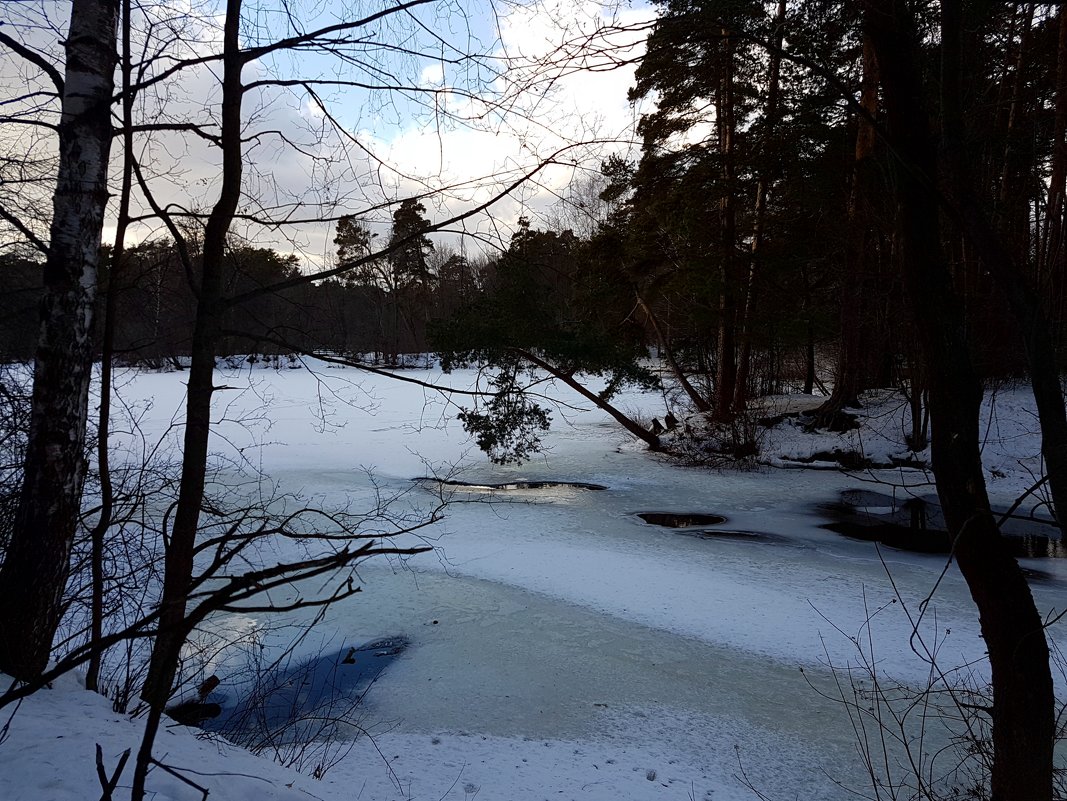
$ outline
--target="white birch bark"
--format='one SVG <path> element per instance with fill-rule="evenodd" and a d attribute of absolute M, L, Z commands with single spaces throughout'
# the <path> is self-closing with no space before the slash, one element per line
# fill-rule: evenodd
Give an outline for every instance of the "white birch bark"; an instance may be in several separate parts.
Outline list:
<path fill-rule="evenodd" d="M 86 466 L 85 447 L 88 390 L 92 364 L 92 319 L 96 293 L 101 236 L 107 195 L 107 171 L 112 133 L 110 114 L 114 86 L 118 0 L 72 0 L 59 133 L 59 162 L 35 360 L 33 406 L 23 485 L 12 538 L 0 575 L 0 670 L 28 680 L 44 671 L 59 618 L 60 603 L 68 575 L 70 551 L 79 515 Z"/>

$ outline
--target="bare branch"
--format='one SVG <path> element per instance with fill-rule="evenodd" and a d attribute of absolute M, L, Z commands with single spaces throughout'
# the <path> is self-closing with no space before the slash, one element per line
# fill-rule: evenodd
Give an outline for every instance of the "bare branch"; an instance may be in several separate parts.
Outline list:
<path fill-rule="evenodd" d="M 265 55 L 279 50 L 290 49 L 319 40 L 336 33 L 341 33 L 365 26 L 377 21 L 431 2 L 433 0 L 410 0 L 392 7 L 387 8 L 357 20 L 338 23 L 334 25 L 321 28 L 315 31 L 286 38 L 264 46 L 250 48 L 242 52 L 242 61 L 246 63 L 261 58 Z M 357 40 L 339 39 L 334 44 L 346 44 L 353 43 Z"/>
<path fill-rule="evenodd" d="M 49 77 L 56 89 L 58 95 L 62 95 L 64 90 L 64 83 L 63 78 L 57 67 L 52 64 L 39 53 L 31 49 L 4 33 L 0 31 L 0 43 L 6 46 L 15 53 L 39 68 Z M 4 23 L 0 21 L 0 28 Z"/>
<path fill-rule="evenodd" d="M 0 216 L 19 231 L 31 244 L 36 249 L 47 256 L 49 249 L 47 245 L 28 227 L 18 218 L 11 214 L 2 206 L 0 206 Z"/>

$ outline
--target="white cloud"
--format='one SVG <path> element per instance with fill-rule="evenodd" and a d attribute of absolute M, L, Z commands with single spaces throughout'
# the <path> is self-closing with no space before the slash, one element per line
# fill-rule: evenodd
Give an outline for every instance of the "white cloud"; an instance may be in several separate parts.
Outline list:
<path fill-rule="evenodd" d="M 540 4 L 511 6 L 504 17 L 485 16 L 461 26 L 441 11 L 425 17 L 441 37 L 450 25 L 465 43 L 470 28 L 487 29 L 500 20 L 498 46 L 487 58 L 455 61 L 456 54 L 419 28 L 392 31 L 404 47 L 437 55 L 425 59 L 367 48 L 344 63 L 318 55 L 275 57 L 245 65 L 245 82 L 270 77 L 302 77 L 322 82 L 337 79 L 377 83 L 391 81 L 437 91 L 422 94 L 363 91 L 318 83 L 313 86 L 322 104 L 301 87 L 269 88 L 247 93 L 244 105 L 247 163 L 242 211 L 255 212 L 258 206 L 298 219 L 322 213 L 360 213 L 385 201 L 442 189 L 427 206 L 436 220 L 483 202 L 562 147 L 561 164 L 546 169 L 488 216 L 469 221 L 466 228 L 490 235 L 511 226 L 520 214 L 547 208 L 579 169 L 595 169 L 607 150 L 625 148 L 635 116 L 625 97 L 633 78 L 633 66 L 594 72 L 578 69 L 589 64 L 573 44 L 609 24 L 622 30 L 613 39 L 619 60 L 639 54 L 644 42 L 626 29 L 651 19 L 649 8 L 627 10 L 613 17 L 589 0 L 550 0 Z M 218 150 L 202 138 L 184 131 L 139 135 L 137 147 L 160 204 L 206 212 L 217 197 L 221 167 Z M 137 99 L 138 122 L 195 122 L 217 133 L 220 92 L 217 63 L 187 68 Z M 222 25 L 216 0 L 168 0 L 146 7 L 157 43 L 180 34 L 181 45 L 168 44 L 157 71 L 176 59 L 219 52 Z M 239 222 L 234 229 L 262 244 L 299 252 L 310 264 L 327 261 L 332 228 L 326 224 L 293 226 L 288 232 Z M 387 207 L 368 213 L 384 231 L 391 213 Z M 147 237 L 160 227 L 144 224 L 133 235 Z M 162 44 L 148 43 L 149 53 L 164 49 Z"/>
<path fill-rule="evenodd" d="M 419 85 L 432 88 L 445 86 L 445 76 L 444 65 L 440 63 L 426 65 L 422 70 L 419 79 Z"/>
<path fill-rule="evenodd" d="M 494 58 L 512 67 L 492 84 L 496 94 L 484 93 L 474 98 L 453 94 L 445 97 L 446 108 L 453 116 L 477 121 L 467 125 L 408 125 L 394 132 L 377 130 L 375 140 L 400 171 L 447 185 L 493 175 L 514 179 L 562 148 L 561 165 L 547 169 L 497 210 L 497 221 L 483 221 L 481 229 L 497 224 L 510 228 L 519 214 L 546 209 L 573 178 L 575 169 L 596 169 L 606 153 L 628 148 L 636 113 L 625 98 L 633 80 L 633 65 L 604 70 L 610 59 L 629 62 L 643 50 L 643 33 L 634 33 L 654 16 L 649 8 L 628 10 L 612 18 L 599 3 L 582 0 L 554 0 L 548 3 L 514 7 L 500 22 L 500 45 Z M 574 44 L 610 26 L 617 33 L 603 36 L 595 43 L 615 48 L 606 56 L 593 59 Z M 468 195 L 472 202 L 485 200 L 496 187 L 490 184 Z M 432 66 L 423 70 L 423 79 L 439 76 Z M 398 187 L 416 191 L 415 182 L 398 181 Z M 445 205 L 456 209 L 455 199 Z M 595 65 L 597 72 L 582 68 Z"/>

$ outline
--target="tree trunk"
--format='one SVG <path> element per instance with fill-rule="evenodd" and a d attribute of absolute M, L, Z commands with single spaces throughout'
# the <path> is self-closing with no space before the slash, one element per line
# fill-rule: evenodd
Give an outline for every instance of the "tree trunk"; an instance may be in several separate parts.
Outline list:
<path fill-rule="evenodd" d="M 711 406 L 707 401 L 691 383 L 677 359 L 668 338 L 664 335 L 656 316 L 637 291 L 635 295 L 638 304 L 652 328 L 663 356 L 679 384 L 698 412 L 705 413 L 711 411 Z"/>
<path fill-rule="evenodd" d="M 736 347 L 736 304 L 734 294 L 736 271 L 736 181 L 734 159 L 735 124 L 733 95 L 734 43 L 730 31 L 723 27 L 722 72 L 718 94 L 717 124 L 722 167 L 723 194 L 720 200 L 720 243 L 721 251 L 719 319 L 718 326 L 715 397 L 713 416 L 718 422 L 732 420 L 734 393 L 737 380 Z"/>
<path fill-rule="evenodd" d="M 901 268 L 927 368 L 932 436 L 932 459 L 938 494 L 954 541 L 954 554 L 979 611 L 982 633 L 988 648 L 993 686 L 991 791 L 993 801 L 1050 801 L 1052 794 L 1052 756 L 1054 729 L 1054 699 L 1047 644 L 1041 619 L 1023 574 L 998 529 L 990 511 L 981 464 L 979 413 L 982 391 L 970 361 L 961 309 L 941 250 L 938 194 L 934 181 L 937 174 L 937 148 L 924 105 L 914 20 L 906 0 L 873 0 L 867 4 L 866 26 L 877 54 L 884 94 L 889 144 L 894 152 L 893 175 L 901 248 Z M 943 46 L 954 47 L 955 25 L 946 24 L 942 32 Z M 942 77 L 945 92 L 958 91 L 950 69 Z M 955 3 L 945 2 L 941 6 L 951 15 Z"/>
<path fill-rule="evenodd" d="M 524 349 L 514 348 L 515 353 L 563 382 L 599 408 L 609 414 L 629 432 L 643 441 L 653 450 L 658 450 L 661 446 L 658 436 L 649 431 L 598 395 L 592 392 L 569 374 L 559 370 L 555 366 Z"/>
<path fill-rule="evenodd" d="M 779 0 L 775 20 L 773 44 L 769 58 L 766 119 L 761 146 L 763 157 L 766 162 L 758 178 L 754 211 L 754 219 L 744 303 L 741 318 L 740 347 L 738 359 L 738 369 L 732 407 L 736 413 L 746 408 L 751 360 L 751 332 L 756 303 L 756 281 L 765 235 L 768 193 L 778 171 L 771 154 L 780 152 L 775 139 L 779 114 L 779 98 L 781 55 L 785 31 L 786 0 Z"/>
<path fill-rule="evenodd" d="M 22 680 L 32 679 L 44 671 L 59 620 L 61 598 L 67 582 L 71 549 L 79 516 L 86 467 L 85 436 L 88 391 L 92 364 L 92 322 L 104 212 L 107 199 L 107 170 L 112 136 L 110 114 L 116 59 L 115 40 L 118 18 L 118 0 L 74 0 L 65 48 L 67 62 L 59 134 L 59 164 L 44 281 L 34 373 L 33 404 L 23 483 L 12 538 L 0 576 L 0 669 Z"/>
<path fill-rule="evenodd" d="M 91 533 L 91 656 L 86 670 L 85 687 L 97 692 L 102 655 L 100 644 L 103 634 L 104 600 L 104 555 L 105 537 L 113 518 L 114 496 L 109 463 L 109 440 L 114 340 L 117 310 L 118 279 L 124 257 L 125 237 L 128 226 L 133 174 L 133 95 L 130 88 L 132 83 L 131 0 L 122 0 L 121 60 L 123 123 L 123 167 L 121 191 L 114 245 L 111 253 L 107 294 L 105 302 L 101 350 L 100 403 L 98 415 L 97 455 L 101 497 L 99 517 Z"/>
<path fill-rule="evenodd" d="M 212 210 L 205 229 L 200 286 L 191 351 L 181 483 L 170 542 L 166 554 L 159 626 L 141 696 L 150 706 L 146 729 L 137 757 L 131 792 L 131 801 L 140 801 L 145 797 L 146 781 L 152 758 L 152 748 L 163 711 L 172 692 L 181 650 L 191 627 L 186 615 L 187 595 L 193 574 L 195 545 L 205 490 L 216 350 L 224 308 L 222 300 L 226 237 L 240 198 L 243 170 L 241 132 L 242 70 L 244 62 L 239 36 L 241 0 L 227 0 L 223 47 L 222 116 L 220 138 L 223 160 L 222 185 L 219 198 Z"/>
<path fill-rule="evenodd" d="M 942 123 L 944 142 L 944 165 L 953 204 L 950 210 L 957 216 L 962 233 L 1003 293 L 1008 306 L 1017 322 L 1025 349 L 1042 436 L 1042 449 L 1054 511 L 1062 533 L 1067 531 L 1067 413 L 1061 388 L 1051 325 L 1042 310 L 1041 298 L 1029 284 L 1022 265 L 1015 260 L 976 196 L 965 149 L 966 137 L 960 105 L 960 31 L 962 26 L 957 0 L 942 3 L 943 27 Z"/>
<path fill-rule="evenodd" d="M 223 158 L 222 188 L 205 227 L 199 295 L 191 351 L 181 483 L 171 538 L 166 555 L 159 632 L 155 642 L 142 697 L 155 708 L 162 708 L 170 696 L 180 651 L 186 636 L 186 594 L 192 577 L 194 549 L 205 489 L 216 349 L 222 312 L 223 268 L 227 234 L 240 197 L 243 170 L 241 132 L 241 115 L 243 55 L 240 50 L 239 29 L 241 0 L 228 0 L 224 33 L 221 143 Z"/>
<path fill-rule="evenodd" d="M 1057 326 L 1062 325 L 1063 299 L 1067 283 L 1064 279 L 1064 200 L 1067 181 L 1067 13 L 1062 6 L 1058 16 L 1058 37 L 1052 163 L 1043 223 L 1043 234 L 1038 250 L 1037 285 L 1046 289 L 1046 311 Z M 1063 332 L 1054 330 L 1054 336 Z"/>
<path fill-rule="evenodd" d="M 868 219 L 863 210 L 863 200 L 869 189 L 868 166 L 875 149 L 876 137 L 871 121 L 878 113 L 878 66 L 873 46 L 865 35 L 863 45 L 863 66 L 861 82 L 860 104 L 866 115 L 858 115 L 850 194 L 848 204 L 848 227 L 843 278 L 841 288 L 841 334 L 834 385 L 830 396 L 816 411 L 817 425 L 833 427 L 843 408 L 857 406 L 860 393 L 868 387 L 866 366 L 870 356 L 863 352 L 872 345 L 865 333 L 871 329 L 865 318 L 868 307 L 865 289 L 869 258 Z"/>
<path fill-rule="evenodd" d="M 805 379 L 803 389 L 803 393 L 809 395 L 813 395 L 816 378 L 815 339 L 814 323 L 810 315 L 807 320 L 806 329 L 805 370 Z"/>
<path fill-rule="evenodd" d="M 1015 57 L 1008 116 L 1004 136 L 1004 148 L 1001 160 L 1000 189 L 996 209 L 1000 228 L 1010 238 L 1014 237 L 1017 247 L 1016 254 L 1028 253 L 1030 221 L 1027 187 L 1024 183 L 1027 167 L 1019 163 L 1018 140 L 1020 136 L 1019 125 L 1022 116 L 1023 94 L 1027 69 L 1027 58 L 1036 3 L 1030 2 L 1021 18 L 1018 50 Z"/>

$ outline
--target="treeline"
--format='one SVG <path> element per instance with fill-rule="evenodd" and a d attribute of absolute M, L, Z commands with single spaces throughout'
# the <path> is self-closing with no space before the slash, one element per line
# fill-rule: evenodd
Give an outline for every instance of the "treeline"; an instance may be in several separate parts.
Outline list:
<path fill-rule="evenodd" d="M 879 65 L 856 4 L 664 1 L 630 98 L 655 102 L 637 125 L 642 151 L 630 159 L 613 156 L 571 193 L 585 200 L 560 211 L 554 224 L 522 222 L 500 254 L 470 258 L 429 240 L 426 208 L 416 199 L 397 205 L 387 242 L 357 218 L 341 218 L 336 227 L 336 265 L 355 265 L 339 277 L 278 289 L 302 270 L 295 257 L 237 242 L 229 245 L 224 266 L 220 354 L 333 351 L 394 365 L 402 354 L 441 350 L 446 356 L 497 359 L 503 344 L 561 365 L 562 371 L 632 369 L 645 354 L 660 356 L 690 405 L 722 421 L 736 416 L 754 395 L 797 390 L 830 395 L 820 419 L 828 425 L 868 387 L 899 386 L 920 399 L 926 383 L 899 269 L 902 248 L 893 173 L 900 156 L 887 143 Z M 1067 175 L 1067 23 L 1058 6 L 1032 3 L 976 5 L 963 8 L 960 83 L 951 109 L 943 108 L 938 37 L 925 38 L 919 60 L 926 108 L 945 158 L 967 166 L 968 186 L 931 187 L 952 202 L 941 206 L 940 240 L 963 311 L 972 358 L 984 378 L 1027 374 L 1027 348 L 1004 292 L 959 216 L 976 207 L 1037 297 L 1059 367 L 1067 319 L 1064 236 L 1064 186 Z M 108 295 L 113 295 L 114 359 L 157 367 L 189 355 L 196 310 L 196 291 L 172 242 L 154 241 L 126 248 L 119 263 L 104 257 L 96 321 L 100 341 Z M 31 359 L 41 265 L 11 255 L 0 257 L 7 290 L 0 299 L 0 359 Z M 917 20 L 924 30 L 937 30 L 933 6 Z"/>
<path fill-rule="evenodd" d="M 223 281 L 225 297 L 240 301 L 226 304 L 221 323 L 220 354 L 262 355 L 329 351 L 368 359 L 381 364 L 397 364 L 398 355 L 427 351 L 427 325 L 452 315 L 484 283 L 488 265 L 484 259 L 471 260 L 445 247 L 434 248 L 428 237 L 416 234 L 414 240 L 390 255 L 366 261 L 342 276 L 281 289 L 275 288 L 302 274 L 298 258 L 269 248 L 234 243 L 226 251 Z M 95 316 L 97 355 L 109 315 L 115 329 L 111 356 L 118 363 L 156 368 L 182 364 L 190 352 L 197 307 L 196 291 L 171 240 L 153 240 L 126 249 L 117 264 L 105 253 Z M 42 266 L 33 260 L 0 255 L 0 265 L 8 291 L 0 297 L 0 359 L 19 362 L 33 358 Z M 359 222 L 346 217 L 337 225 L 337 258 L 355 260 L 371 252 L 373 235 Z M 409 201 L 398 206 L 390 239 L 398 241 L 428 226 L 421 203 Z"/>

